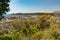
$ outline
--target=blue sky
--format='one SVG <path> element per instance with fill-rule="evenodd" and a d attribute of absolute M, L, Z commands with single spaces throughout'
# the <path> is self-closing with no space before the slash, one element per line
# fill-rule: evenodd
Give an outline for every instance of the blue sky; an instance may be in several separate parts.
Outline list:
<path fill-rule="evenodd" d="M 38 12 L 54 12 L 56 10 L 60 10 L 60 0 L 11 0 L 10 5 L 10 12 L 8 13 L 21 13 L 19 12 L 23 13 L 27 13 Z"/>

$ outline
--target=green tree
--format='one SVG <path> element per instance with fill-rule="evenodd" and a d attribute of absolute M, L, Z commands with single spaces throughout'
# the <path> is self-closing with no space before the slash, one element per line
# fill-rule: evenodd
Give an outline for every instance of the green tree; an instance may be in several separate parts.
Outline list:
<path fill-rule="evenodd" d="M 9 10 L 9 4 L 10 0 L 0 0 L 0 20 L 5 17 L 2 15 L 7 13 L 5 12 L 8 12 Z"/>

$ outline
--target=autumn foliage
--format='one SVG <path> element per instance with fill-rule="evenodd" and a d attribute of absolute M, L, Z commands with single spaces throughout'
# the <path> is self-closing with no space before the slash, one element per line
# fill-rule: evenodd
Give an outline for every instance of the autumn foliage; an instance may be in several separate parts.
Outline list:
<path fill-rule="evenodd" d="M 45 15 L 40 15 L 37 19 L 25 20 L 14 20 L 9 22 L 5 22 L 0 25 L 3 25 L 7 27 L 7 28 L 10 27 L 11 29 L 10 32 L 6 30 L 2 29 L 1 28 L 0 30 L 2 30 L 2 33 L 0 33 L 1 34 L 0 37 L 1 40 L 60 40 L 60 26 L 59 28 L 60 25 L 56 23 L 56 19 L 51 17 L 53 16 L 49 14 L 43 14 Z M 12 27 L 13 28 L 11 28 L 11 27 Z"/>

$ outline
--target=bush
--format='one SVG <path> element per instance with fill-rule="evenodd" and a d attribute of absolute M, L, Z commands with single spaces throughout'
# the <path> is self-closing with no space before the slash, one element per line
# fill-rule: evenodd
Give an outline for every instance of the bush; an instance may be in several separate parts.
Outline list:
<path fill-rule="evenodd" d="M 4 29 L 2 28 L 0 29 L 3 29 L 2 32 L 0 32 L 0 40 L 58 40 L 56 39 L 60 40 L 60 24 L 57 24 L 54 22 L 47 21 L 51 18 L 51 15 L 47 14 L 49 15 L 40 15 L 38 19 L 24 20 L 16 20 L 9 22 L 5 22 L 1 24 L 0 25 L 4 25 L 1 27 L 5 27 L 5 26 L 9 27 L 13 27 L 13 29 L 11 29 L 11 30 L 8 34 L 8 32 L 4 30 L 5 28 Z M 56 21 L 56 20 L 55 19 L 55 21 Z M 9 30 L 8 29 L 8 31 L 9 31 Z"/>

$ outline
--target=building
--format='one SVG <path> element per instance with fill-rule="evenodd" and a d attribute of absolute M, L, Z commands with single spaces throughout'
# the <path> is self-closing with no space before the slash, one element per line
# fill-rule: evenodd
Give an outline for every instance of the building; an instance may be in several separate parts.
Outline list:
<path fill-rule="evenodd" d="M 53 16 L 53 17 L 57 19 L 57 23 L 60 23 L 60 13 L 55 13 L 57 12 L 53 13 L 15 13 L 10 16 L 5 17 L 3 20 L 7 21 L 5 22 L 9 21 L 7 22 L 12 21 L 15 19 L 22 20 L 27 20 L 35 18 L 39 18 L 37 17 L 44 14 L 49 14 Z"/>
<path fill-rule="evenodd" d="M 57 19 L 57 23 L 60 23 L 60 11 L 56 11 L 53 16 Z"/>

